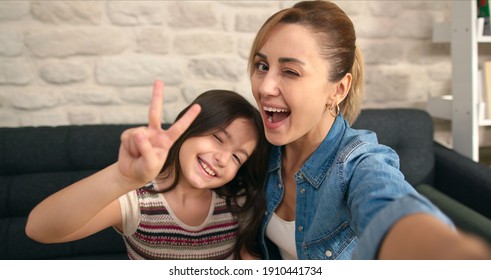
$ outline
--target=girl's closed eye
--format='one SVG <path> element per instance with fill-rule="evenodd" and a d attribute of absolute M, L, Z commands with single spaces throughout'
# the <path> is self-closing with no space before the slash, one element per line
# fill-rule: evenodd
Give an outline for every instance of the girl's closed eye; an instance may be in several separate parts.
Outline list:
<path fill-rule="evenodd" d="M 242 165 L 242 159 L 240 158 L 241 157 L 235 154 L 233 154 L 234 161 L 239 165 Z"/>
<path fill-rule="evenodd" d="M 214 133 L 213 136 L 218 142 L 223 143 L 223 140 L 222 139 L 218 134 Z"/>

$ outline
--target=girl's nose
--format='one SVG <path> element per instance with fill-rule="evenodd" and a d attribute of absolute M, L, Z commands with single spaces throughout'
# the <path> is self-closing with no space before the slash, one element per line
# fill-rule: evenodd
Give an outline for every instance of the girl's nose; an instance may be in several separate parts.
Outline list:
<path fill-rule="evenodd" d="M 215 162 L 215 163 L 218 167 L 222 167 L 226 166 L 230 158 L 230 153 L 223 151 L 219 152 L 216 152 L 214 156 Z"/>

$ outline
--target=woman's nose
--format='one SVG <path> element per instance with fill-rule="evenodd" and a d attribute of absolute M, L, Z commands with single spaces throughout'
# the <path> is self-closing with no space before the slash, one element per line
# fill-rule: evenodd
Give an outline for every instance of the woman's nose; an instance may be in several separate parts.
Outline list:
<path fill-rule="evenodd" d="M 278 79 L 277 75 L 276 75 L 271 71 L 269 71 L 259 83 L 260 83 L 258 89 L 261 96 L 275 96 L 279 94 Z"/>

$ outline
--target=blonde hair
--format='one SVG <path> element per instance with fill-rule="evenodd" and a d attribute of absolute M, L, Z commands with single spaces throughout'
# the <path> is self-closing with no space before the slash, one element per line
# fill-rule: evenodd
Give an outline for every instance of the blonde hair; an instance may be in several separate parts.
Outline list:
<path fill-rule="evenodd" d="M 360 113 L 362 100 L 364 95 L 364 63 L 363 56 L 360 49 L 356 45 L 356 36 L 353 24 L 347 15 L 336 4 L 326 1 L 302 1 L 295 4 L 293 7 L 282 10 L 272 15 L 263 25 L 258 32 L 252 46 L 249 57 L 248 64 L 248 68 L 249 76 L 252 77 L 254 70 L 254 63 L 255 57 L 259 50 L 264 44 L 272 30 L 279 24 L 298 24 L 306 27 L 313 32 L 320 47 L 322 57 L 328 62 L 331 67 L 329 74 L 328 80 L 332 82 L 336 82 L 342 79 L 346 74 L 351 73 L 352 77 L 352 83 L 346 98 L 339 104 L 341 113 L 350 124 L 354 122 Z"/>

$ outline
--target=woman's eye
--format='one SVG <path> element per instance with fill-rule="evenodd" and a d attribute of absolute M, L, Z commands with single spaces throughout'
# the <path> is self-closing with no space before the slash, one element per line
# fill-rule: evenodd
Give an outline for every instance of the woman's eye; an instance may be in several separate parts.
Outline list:
<path fill-rule="evenodd" d="M 262 62 L 256 62 L 255 64 L 255 68 L 260 71 L 265 72 L 263 71 L 268 71 L 269 69 L 268 65 Z"/>
<path fill-rule="evenodd" d="M 301 75 L 295 71 L 291 70 L 285 70 L 284 73 L 286 73 L 288 75 L 297 76 L 297 77 Z"/>

